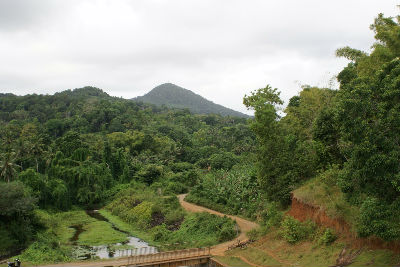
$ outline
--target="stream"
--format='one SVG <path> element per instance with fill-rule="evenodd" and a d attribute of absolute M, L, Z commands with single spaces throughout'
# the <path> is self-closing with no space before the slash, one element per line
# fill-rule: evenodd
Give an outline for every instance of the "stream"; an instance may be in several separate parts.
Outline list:
<path fill-rule="evenodd" d="M 72 238 L 71 236 L 70 242 L 74 245 L 74 249 L 73 254 L 76 259 L 86 260 L 87 259 L 105 259 L 122 257 L 130 255 L 140 255 L 157 253 L 158 251 L 156 247 L 151 246 L 146 242 L 136 237 L 129 235 L 129 233 L 118 228 L 96 210 L 89 210 L 85 212 L 91 217 L 95 219 L 100 221 L 104 221 L 111 224 L 112 228 L 115 230 L 128 235 L 126 242 L 121 243 L 109 244 L 94 246 L 78 245 L 77 242 L 79 238 L 79 235 L 85 231 L 81 225 L 76 225 L 70 227 L 76 230 Z M 117 247 L 121 246 L 120 249 Z"/>

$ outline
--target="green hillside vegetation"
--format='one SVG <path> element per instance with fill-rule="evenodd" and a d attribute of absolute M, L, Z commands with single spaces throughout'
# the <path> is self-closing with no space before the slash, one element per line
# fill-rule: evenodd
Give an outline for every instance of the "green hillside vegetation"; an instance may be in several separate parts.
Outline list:
<path fill-rule="evenodd" d="M 371 27 L 375 34 L 376 41 L 370 54 L 348 47 L 337 49 L 337 56 L 347 58 L 350 62 L 338 75 L 339 91 L 305 85 L 299 94 L 292 97 L 282 113 L 282 102 L 279 90 L 270 86 L 256 90 L 244 98 L 244 104 L 256 113 L 250 125 L 257 137 L 257 158 L 254 174 L 248 167 L 239 171 L 234 168 L 226 173 L 220 172 L 209 173 L 189 192 L 188 200 L 229 213 L 257 219 L 262 227 L 249 233 L 249 238 L 264 240 L 265 244 L 277 243 L 282 245 L 280 251 L 288 251 L 289 255 L 278 256 L 290 261 L 301 262 L 308 266 L 322 263 L 317 258 L 328 253 L 321 246 L 332 246 L 327 264 L 333 264 L 344 246 L 348 245 L 351 240 L 345 239 L 332 229 L 325 229 L 309 222 L 302 222 L 285 215 L 291 204 L 291 195 L 301 202 L 323 209 L 330 218 L 345 219 L 356 237 L 378 237 L 387 242 L 400 240 L 400 221 L 399 152 L 398 139 L 400 111 L 399 77 L 400 55 L 399 21 L 379 15 Z M 371 264 L 389 266 L 398 263 L 398 257 L 391 251 L 363 251 L 353 265 Z M 265 252 L 244 250 L 230 256 L 243 256 L 258 253 L 265 256 Z M 251 202 L 247 195 L 255 189 L 255 199 Z M 302 254 L 298 250 L 307 245 Z M 266 264 L 266 262 L 258 261 L 254 264 Z M 316 251 L 322 255 L 317 256 Z"/>
<path fill-rule="evenodd" d="M 164 106 L 182 109 L 188 109 L 192 112 L 198 114 L 216 114 L 224 116 L 228 116 L 243 117 L 245 118 L 250 116 L 247 115 L 214 103 L 191 91 L 170 83 L 165 83 L 154 88 L 149 92 L 143 96 L 137 97 L 132 100 L 158 105 L 156 106 Z"/>
<path fill-rule="evenodd" d="M 182 246 L 207 245 L 232 238 L 234 223 L 228 219 L 216 218 L 207 214 L 199 215 L 189 215 L 176 208 L 174 214 L 159 210 L 170 196 L 186 192 L 197 183 L 204 172 L 226 168 L 245 162 L 254 151 L 255 138 L 245 118 L 192 114 L 187 110 L 173 109 L 135 102 L 110 96 L 98 88 L 86 87 L 78 89 L 69 90 L 51 95 L 35 95 L 18 96 L 11 94 L 0 94 L 0 190 L 2 197 L 0 211 L 0 256 L 26 249 L 21 258 L 37 263 L 72 260 L 71 242 L 68 241 L 75 231 L 68 222 L 64 234 L 59 234 L 57 220 L 48 222 L 35 211 L 39 210 L 50 213 L 68 214 L 71 210 L 94 209 L 106 207 L 122 221 L 151 242 L 170 243 L 169 239 L 179 242 L 190 239 L 190 235 L 197 236 L 192 242 Z M 105 222 L 85 222 L 87 216 L 80 216 L 81 223 L 86 231 L 79 236 L 78 244 L 97 245 L 101 243 L 113 243 L 125 237 L 114 232 Z M 125 192 L 131 192 L 139 188 L 153 199 L 138 197 L 142 203 L 127 216 L 112 209 Z M 199 222 L 213 221 L 218 229 L 199 227 Z M 163 219 L 156 223 L 151 220 L 158 215 Z M 100 230 L 105 233 L 102 237 L 94 236 Z M 159 232 L 160 236 L 154 239 L 154 232 Z M 50 247 L 54 254 L 46 254 Z"/>
<path fill-rule="evenodd" d="M 282 103 L 279 91 L 269 86 L 255 91 L 244 99 L 244 104 L 249 108 L 255 110 L 255 117 L 251 126 L 257 136 L 259 142 L 258 159 L 258 177 L 260 185 L 266 193 L 267 199 L 278 202 L 284 207 L 290 203 L 290 193 L 311 179 L 315 181 L 306 185 L 313 193 L 308 197 L 303 188 L 294 192 L 300 197 L 316 204 L 326 205 L 327 211 L 337 212 L 347 213 L 344 202 L 356 207 L 359 212 L 353 215 L 357 225 L 357 232 L 361 237 L 376 236 L 388 241 L 400 239 L 400 215 L 399 211 L 400 191 L 398 178 L 400 171 L 398 163 L 400 152 L 397 140 L 400 124 L 398 120 L 400 114 L 398 81 L 400 65 L 400 40 L 398 36 L 400 25 L 391 18 L 386 18 L 381 13 L 370 28 L 375 32 L 376 41 L 370 54 L 348 47 L 337 49 L 337 55 L 349 59 L 350 63 L 339 74 L 340 89 L 336 91 L 305 86 L 299 95 L 291 98 L 285 110 L 286 115 L 281 119 L 278 114 L 278 108 Z M 326 203 L 329 196 L 339 197 L 335 201 L 336 211 Z M 318 192 L 330 186 L 327 192 L 318 197 Z M 329 183 L 324 185 L 321 180 Z"/>

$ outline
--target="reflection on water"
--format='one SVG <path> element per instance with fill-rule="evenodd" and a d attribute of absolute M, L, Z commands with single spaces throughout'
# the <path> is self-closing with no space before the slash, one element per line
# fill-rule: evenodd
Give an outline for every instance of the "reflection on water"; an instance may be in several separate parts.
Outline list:
<path fill-rule="evenodd" d="M 76 230 L 75 234 L 70 240 L 75 246 L 73 253 L 74 257 L 78 259 L 92 259 L 97 258 L 104 259 L 120 257 L 123 257 L 131 255 L 141 255 L 157 253 L 158 251 L 156 247 L 151 246 L 146 242 L 136 237 L 128 236 L 127 241 L 122 243 L 110 244 L 106 245 L 94 246 L 90 246 L 76 245 L 80 234 L 85 231 L 82 227 L 82 225 L 70 226 Z M 118 228 L 113 224 L 108 221 L 109 220 L 96 211 L 85 211 L 88 215 L 98 220 L 105 221 L 111 224 L 113 229 L 122 233 L 129 234 L 129 233 Z"/>
<path fill-rule="evenodd" d="M 92 246 L 94 253 L 95 251 L 95 256 L 100 257 L 98 258 L 104 259 L 116 257 L 122 257 L 132 255 L 140 255 L 157 253 L 158 251 L 156 247 L 150 246 L 146 242 L 135 237 L 130 236 L 127 243 L 122 244 L 120 243 L 114 244 L 114 246 L 108 246 L 104 245 L 98 246 Z M 118 246 L 122 246 L 120 245 L 125 245 L 132 246 L 132 249 L 118 249 Z"/>

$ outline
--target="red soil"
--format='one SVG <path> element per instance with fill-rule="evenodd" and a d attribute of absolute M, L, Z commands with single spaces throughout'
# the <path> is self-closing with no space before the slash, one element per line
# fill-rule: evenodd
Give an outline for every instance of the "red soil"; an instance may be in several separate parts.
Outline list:
<path fill-rule="evenodd" d="M 357 237 L 355 233 L 351 231 L 350 227 L 343 219 L 337 218 L 332 218 L 327 215 L 324 210 L 318 207 L 302 202 L 296 198 L 292 197 L 292 205 L 290 211 L 287 213 L 291 216 L 301 221 L 309 219 L 313 221 L 318 225 L 331 228 L 341 235 L 345 237 L 345 241 L 353 248 L 367 248 L 376 250 L 377 249 L 386 249 L 391 250 L 397 253 L 400 253 L 400 242 L 386 242 L 379 238 L 375 237 L 365 238 L 361 238 Z"/>

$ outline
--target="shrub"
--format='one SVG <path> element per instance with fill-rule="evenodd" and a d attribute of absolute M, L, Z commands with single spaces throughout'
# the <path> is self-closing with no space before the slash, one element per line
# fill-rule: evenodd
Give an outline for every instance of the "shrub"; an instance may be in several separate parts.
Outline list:
<path fill-rule="evenodd" d="M 184 213 L 180 210 L 173 210 L 166 214 L 166 216 L 165 221 L 167 225 L 172 225 L 183 220 L 184 218 Z"/>
<path fill-rule="evenodd" d="M 262 220 L 263 218 L 263 223 L 267 228 L 275 226 L 275 227 L 279 227 L 282 221 L 283 216 L 283 212 L 279 210 L 278 205 L 277 203 L 273 202 L 267 204 L 265 209 L 261 214 Z"/>
<path fill-rule="evenodd" d="M 399 221 L 400 215 L 400 198 L 394 202 L 390 205 L 376 198 L 368 197 L 370 198 L 365 199 L 360 208 L 360 217 L 358 221 L 357 230 L 358 234 L 363 237 L 367 237 L 373 235 L 375 235 L 387 241 L 392 240 L 399 239 L 400 237 Z"/>
<path fill-rule="evenodd" d="M 166 189 L 166 193 L 171 193 L 180 194 L 188 192 L 188 190 L 186 186 L 179 182 L 169 182 Z"/>
<path fill-rule="evenodd" d="M 337 238 L 336 234 L 335 233 L 333 229 L 327 228 L 323 233 L 321 237 L 319 239 L 319 243 L 321 244 L 328 245 L 335 241 Z"/>
<path fill-rule="evenodd" d="M 230 225 L 228 224 L 224 224 L 221 230 L 219 231 L 218 236 L 218 242 L 222 242 L 227 241 L 233 239 L 236 235 L 235 229 Z"/>
<path fill-rule="evenodd" d="M 45 263 L 52 263 L 70 261 L 68 256 L 70 253 L 68 249 L 60 247 L 57 239 L 53 236 L 42 234 L 37 234 L 37 240 L 33 243 L 22 253 L 20 258 L 23 262 L 28 261 L 35 265 Z"/>
<path fill-rule="evenodd" d="M 163 167 L 159 165 L 153 164 L 149 164 L 136 173 L 135 177 L 137 180 L 147 184 L 147 185 L 151 185 L 154 182 L 160 177 L 163 172 Z"/>
<path fill-rule="evenodd" d="M 169 237 L 170 231 L 166 228 L 165 224 L 163 224 L 158 226 L 157 226 L 153 228 L 153 240 L 159 242 L 165 241 L 169 239 Z"/>
<path fill-rule="evenodd" d="M 125 215 L 126 216 L 126 220 L 130 223 L 134 223 L 138 225 L 139 227 L 144 228 L 148 227 L 152 218 L 153 203 L 146 201 L 144 201 L 135 207 L 127 211 Z"/>
<path fill-rule="evenodd" d="M 237 162 L 238 161 L 236 156 L 231 152 L 219 152 L 221 153 L 211 155 L 209 158 L 209 162 L 212 168 L 215 169 L 221 169 L 230 170 Z"/>
<path fill-rule="evenodd" d="M 293 244 L 298 242 L 309 237 L 314 233 L 315 229 L 315 224 L 309 221 L 302 223 L 299 221 L 295 219 L 290 216 L 286 216 L 282 223 L 282 228 L 281 232 L 284 239 L 289 243 Z"/>
<path fill-rule="evenodd" d="M 250 240 L 254 240 L 253 241 L 258 239 L 259 238 L 259 234 L 260 234 L 258 229 L 253 229 L 248 232 L 247 231 L 247 236 Z"/>

